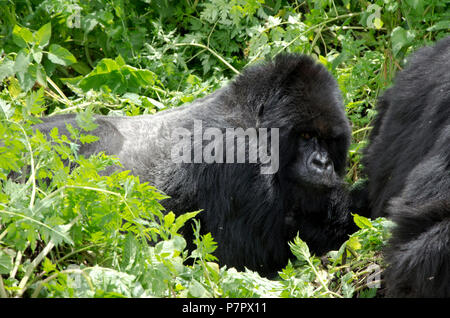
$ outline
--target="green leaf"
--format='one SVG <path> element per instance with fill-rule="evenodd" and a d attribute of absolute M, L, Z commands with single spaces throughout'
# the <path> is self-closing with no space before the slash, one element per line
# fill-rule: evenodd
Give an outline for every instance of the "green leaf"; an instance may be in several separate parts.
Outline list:
<path fill-rule="evenodd" d="M 189 293 L 192 297 L 197 298 L 201 298 L 210 297 L 210 295 L 208 291 L 206 289 L 201 283 L 194 279 L 193 279 L 190 284 L 189 287 Z"/>
<path fill-rule="evenodd" d="M 31 64 L 31 56 L 26 53 L 26 49 L 22 49 L 17 55 L 13 70 L 15 72 L 20 85 L 23 90 L 26 91 L 30 90 L 33 86 L 36 80 L 36 66 Z"/>
<path fill-rule="evenodd" d="M 54 63 L 66 66 L 70 65 L 77 62 L 76 58 L 66 49 L 61 46 L 57 44 L 51 44 L 49 48 L 48 59 Z"/>
<path fill-rule="evenodd" d="M 432 26 L 428 28 L 427 27 L 427 31 L 431 32 L 432 31 L 445 30 L 449 30 L 450 28 L 450 19 L 446 19 L 444 20 L 438 21 L 437 23 Z"/>
<path fill-rule="evenodd" d="M 121 67 L 126 65 L 126 63 L 124 59 L 123 59 L 121 55 L 119 55 L 115 60 L 115 61 L 117 64 L 117 65 Z"/>
<path fill-rule="evenodd" d="M 51 23 L 47 23 L 34 33 L 34 37 L 36 44 L 38 44 L 40 48 L 43 48 L 48 45 L 51 37 Z"/>
<path fill-rule="evenodd" d="M 349 238 L 347 242 L 347 246 L 354 250 L 355 251 L 360 250 L 362 246 L 360 242 L 359 241 L 358 237 L 354 236 L 353 236 Z"/>
<path fill-rule="evenodd" d="M 0 109 L 3 114 L 4 118 L 8 119 L 12 117 L 14 115 L 15 109 L 14 107 L 11 107 L 11 105 L 5 101 L 1 99 L 0 100 Z M 1 163 L 0 165 L 1 167 Z"/>
<path fill-rule="evenodd" d="M 0 274 L 9 274 L 11 271 L 13 267 L 13 258 L 9 255 L 5 253 L 0 250 Z"/>
<path fill-rule="evenodd" d="M 58 270 L 57 269 L 56 265 L 51 262 L 51 260 L 46 257 L 45 258 L 42 264 L 44 272 L 45 270 L 46 274 L 48 274 L 56 270 Z"/>
<path fill-rule="evenodd" d="M 92 72 L 91 72 L 80 81 L 79 87 L 86 92 L 91 89 L 98 90 L 105 87 L 118 94 L 123 94 L 126 92 L 137 92 L 141 89 L 139 88 L 155 84 L 156 76 L 152 71 L 140 69 L 125 64 L 124 60 L 119 56 L 114 60 L 107 58 L 101 60 Z"/>
<path fill-rule="evenodd" d="M 191 212 L 185 213 L 177 217 L 174 225 L 171 230 L 173 231 L 171 232 L 177 232 L 189 219 L 194 218 L 197 214 L 201 212 L 202 211 L 194 211 L 196 212 Z"/>
<path fill-rule="evenodd" d="M 32 49 L 32 53 L 33 59 L 34 59 L 36 63 L 41 63 L 43 54 L 42 50 L 38 48 L 34 48 Z"/>
<path fill-rule="evenodd" d="M 30 92 L 28 96 L 26 98 L 26 105 L 25 109 L 30 113 L 33 114 L 37 114 L 45 110 L 44 90 L 45 89 L 41 88 L 39 90 Z"/>
<path fill-rule="evenodd" d="M 13 70 L 16 73 L 22 74 L 26 72 L 30 63 L 30 55 L 27 54 L 26 50 L 21 50 L 17 55 L 14 65 Z"/>
<path fill-rule="evenodd" d="M 379 18 L 376 18 L 373 20 L 373 24 L 377 30 L 381 29 L 383 25 L 383 21 Z"/>
<path fill-rule="evenodd" d="M 310 251 L 308 246 L 307 243 L 300 239 L 298 235 L 294 238 L 294 243 L 289 242 L 289 245 L 292 252 L 299 260 L 304 261 L 305 261 L 311 257 Z"/>
<path fill-rule="evenodd" d="M 15 73 L 14 68 L 15 62 L 11 60 L 6 59 L 2 61 L 0 65 L 0 82 L 1 82 L 6 78 L 10 77 L 11 76 Z"/>
<path fill-rule="evenodd" d="M 373 228 L 373 226 L 369 219 L 358 215 L 357 214 L 353 214 L 355 224 L 361 229 L 368 228 L 366 229 Z"/>
<path fill-rule="evenodd" d="M 175 214 L 172 212 L 170 212 L 164 216 L 164 225 L 167 229 L 168 228 L 172 225 L 175 220 Z"/>
<path fill-rule="evenodd" d="M 81 61 L 81 62 L 74 63 L 71 67 L 80 74 L 83 75 L 87 75 L 91 70 L 87 64 Z"/>
<path fill-rule="evenodd" d="M 32 44 L 33 42 L 33 36 L 32 32 L 28 29 L 24 27 L 21 27 L 17 25 L 15 25 L 13 29 L 12 34 L 13 40 L 15 44 L 22 48 L 26 48 L 28 45 L 26 44 Z"/>
<path fill-rule="evenodd" d="M 139 255 L 138 256 L 139 250 L 139 246 L 138 242 L 133 234 L 129 233 L 128 233 L 123 244 L 123 254 L 121 262 L 121 267 L 124 268 L 128 271 L 131 269 Z"/>
<path fill-rule="evenodd" d="M 99 138 L 98 136 L 90 135 L 81 134 L 79 139 L 82 144 L 91 143 L 96 141 L 100 139 Z"/>
<path fill-rule="evenodd" d="M 38 64 L 36 70 L 36 80 L 41 86 L 46 87 L 47 87 L 47 78 L 44 67 L 42 65 Z"/>
<path fill-rule="evenodd" d="M 98 127 L 98 124 L 95 123 L 95 119 L 90 109 L 88 108 L 83 112 L 78 113 L 76 117 L 76 121 L 79 127 L 86 131 L 91 131 Z"/>
<path fill-rule="evenodd" d="M 54 140 L 58 140 L 59 138 L 59 130 L 57 126 L 56 126 L 52 128 L 49 134 L 52 139 Z"/>
<path fill-rule="evenodd" d="M 119 70 L 121 66 L 114 60 L 108 58 L 104 58 L 99 62 L 95 68 L 90 74 L 90 75 L 103 74 L 109 73 L 116 70 Z"/>
<path fill-rule="evenodd" d="M 186 246 L 186 241 L 180 236 L 174 236 L 172 239 L 158 242 L 155 246 L 155 252 L 159 254 L 162 257 L 167 258 L 171 258 L 179 256 L 182 252 Z"/>
<path fill-rule="evenodd" d="M 411 43 L 414 38 L 414 32 L 410 30 L 408 31 L 407 31 L 401 27 L 398 26 L 392 31 L 391 36 L 392 49 L 395 57 L 396 56 L 397 56 L 401 49 L 407 46 Z"/>

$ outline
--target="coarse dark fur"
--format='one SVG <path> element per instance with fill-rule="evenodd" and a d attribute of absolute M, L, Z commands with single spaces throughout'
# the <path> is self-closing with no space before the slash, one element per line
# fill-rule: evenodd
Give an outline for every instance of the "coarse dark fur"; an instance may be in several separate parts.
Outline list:
<path fill-rule="evenodd" d="M 299 232 L 301 238 L 307 242 L 313 253 L 320 254 L 339 247 L 353 229 L 347 205 L 347 194 L 342 184 L 350 138 L 350 129 L 336 82 L 326 69 L 307 56 L 287 54 L 278 56 L 275 60 L 250 67 L 227 86 L 189 105 L 147 116 L 125 117 L 97 116 L 96 121 L 98 128 L 91 133 L 99 136 L 101 140 L 89 145 L 81 145 L 79 153 L 86 155 L 101 151 L 118 156 L 124 168 L 168 194 L 171 198 L 162 202 L 166 209 L 179 214 L 200 209 L 204 210 L 199 216 L 203 233 L 210 232 L 219 244 L 215 254 L 221 263 L 241 269 L 246 267 L 265 275 L 270 275 L 285 266 L 291 254 L 287 243 Z M 280 148 L 280 163 L 278 171 L 273 174 L 260 174 L 261 163 L 174 163 L 171 159 L 171 134 L 176 128 L 183 127 L 192 132 L 195 120 L 202 120 L 203 128 L 215 127 L 223 131 L 227 128 L 279 128 Z M 76 126 L 74 115 L 44 118 L 44 122 L 35 128 L 47 133 L 56 125 L 60 132 L 67 133 L 66 122 Z M 188 243 L 192 240 L 190 231 L 185 231 Z"/>
<path fill-rule="evenodd" d="M 385 252 L 388 266 L 385 276 L 388 297 L 450 297 L 450 107 L 450 37 L 438 42 L 435 46 L 422 48 L 413 55 L 406 68 L 397 75 L 394 86 L 388 89 L 379 100 L 378 112 L 363 161 L 368 179 L 368 191 L 372 217 L 389 216 L 396 224 L 388 247 Z"/>

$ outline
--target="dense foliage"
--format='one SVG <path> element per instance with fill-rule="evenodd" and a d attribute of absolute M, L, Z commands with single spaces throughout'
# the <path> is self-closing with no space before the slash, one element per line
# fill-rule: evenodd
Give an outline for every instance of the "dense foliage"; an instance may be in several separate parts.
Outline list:
<path fill-rule="evenodd" d="M 263 297 L 374 297 L 378 289 L 382 261 L 379 253 L 388 236 L 390 222 L 383 219 L 369 220 L 355 214 L 355 221 L 360 229 L 340 249 L 320 258 L 310 254 L 307 245 L 298 238 L 290 246 L 297 260 L 281 271 L 276 279 L 269 280 L 249 271 L 243 272 L 219 267 L 214 256 L 216 244 L 212 235 L 196 236 L 196 250 L 190 254 L 185 250 L 186 242 L 178 232 L 187 220 L 202 212 L 194 211 L 176 218 L 173 213 L 165 213 L 158 202 L 165 195 L 126 172 L 103 176 L 101 171 L 118 160 L 101 154 L 87 159 L 77 155 L 76 141 L 87 143 L 96 139 L 88 134 L 95 126 L 91 118 L 93 113 L 134 116 L 180 105 L 205 95 L 224 84 L 245 66 L 284 51 L 312 54 L 334 74 L 340 85 L 349 117 L 353 124 L 353 136 L 347 180 L 351 183 L 359 181 L 361 151 L 369 131 L 377 96 L 388 86 L 410 52 L 447 35 L 450 28 L 449 0 L 406 1 L 384 0 L 369 1 L 349 0 L 335 1 L 237 0 L 127 1 L 119 0 L 38 0 L 17 1 L 0 1 L 0 297 L 24 296 L 29 297 Z M 81 131 L 70 126 L 71 138 L 58 134 L 56 128 L 48 139 L 30 128 L 41 116 L 76 112 Z M 193 265 L 184 265 L 186 259 L 193 259 Z"/>

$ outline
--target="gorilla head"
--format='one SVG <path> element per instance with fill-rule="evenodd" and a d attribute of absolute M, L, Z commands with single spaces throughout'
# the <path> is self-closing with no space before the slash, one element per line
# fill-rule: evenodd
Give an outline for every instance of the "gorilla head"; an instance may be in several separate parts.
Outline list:
<path fill-rule="evenodd" d="M 346 156 L 350 140 L 350 128 L 346 118 L 339 91 L 335 81 L 323 66 L 315 63 L 309 57 L 292 55 L 280 55 L 272 62 L 249 68 L 231 85 L 228 95 L 233 97 L 230 101 L 232 112 L 239 116 L 245 113 L 253 114 L 255 121 L 254 125 L 261 127 L 276 127 L 280 129 L 280 174 L 284 175 L 283 181 L 289 180 L 295 186 L 305 188 L 309 190 L 331 188 L 336 186 L 345 170 Z M 245 125 L 253 124 L 246 121 Z"/>
<path fill-rule="evenodd" d="M 305 55 L 279 55 L 275 60 L 248 68 L 230 84 L 206 97 L 195 101 L 191 104 L 149 116 L 123 117 L 96 116 L 98 127 L 93 133 L 101 138 L 89 146 L 81 145 L 80 152 L 85 155 L 101 151 L 118 156 L 123 166 L 172 197 L 162 202 L 166 209 L 179 213 L 203 209 L 199 216 L 202 232 L 211 232 L 218 243 L 216 255 L 221 263 L 241 269 L 245 267 L 258 271 L 262 274 L 270 274 L 284 266 L 291 255 L 287 243 L 299 232 L 301 238 L 307 242 L 312 252 L 320 254 L 337 247 L 346 239 L 352 223 L 347 210 L 347 196 L 341 184 L 350 140 L 350 129 L 336 82 L 324 67 Z M 76 126 L 73 116 L 47 118 L 35 128 L 48 133 L 53 126 L 58 126 L 63 133 L 66 122 Z M 189 244 L 192 234 L 187 228 L 184 233 Z M 272 162 L 272 170 L 262 173 L 262 169 Z M 177 147 L 174 151 L 174 135 L 181 138 L 175 138 Z M 175 161 L 173 155 L 182 153 Z M 266 140 L 270 147 L 263 147 Z"/>

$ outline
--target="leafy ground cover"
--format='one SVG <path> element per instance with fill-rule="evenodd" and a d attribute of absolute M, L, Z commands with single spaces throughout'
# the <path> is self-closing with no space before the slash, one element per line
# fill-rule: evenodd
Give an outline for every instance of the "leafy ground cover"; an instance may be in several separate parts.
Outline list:
<path fill-rule="evenodd" d="M 245 66 L 284 51 L 310 54 L 327 67 L 338 80 L 353 130 L 347 181 L 352 184 L 360 181 L 360 158 L 375 111 L 376 98 L 391 82 L 396 71 L 402 68 L 406 57 L 415 49 L 448 35 L 450 27 L 449 0 L 308 1 L 262 0 L 191 0 L 173 1 L 71 0 L 17 1 L 0 1 L 0 297 L 374 297 L 382 294 L 381 273 L 384 266 L 380 253 L 389 236 L 390 222 L 384 219 L 368 220 L 353 213 L 359 229 L 340 249 L 320 258 L 310 254 L 307 245 L 297 237 L 290 246 L 297 259 L 289 264 L 273 279 L 263 278 L 251 271 L 239 272 L 231 268 L 219 267 L 213 253 L 217 245 L 211 235 L 196 235 L 196 250 L 189 254 L 179 229 L 200 211 L 191 211 L 179 217 L 164 212 L 158 201 L 165 195 L 125 171 L 104 177 L 100 172 L 118 160 L 101 154 L 87 159 L 77 155 L 76 141 L 87 143 L 96 139 L 88 133 L 95 127 L 92 114 L 127 115 L 149 114 L 186 103 L 210 93 L 224 84 Z M 70 127 L 71 137 L 64 137 L 54 130 L 49 139 L 31 130 L 38 117 L 77 112 L 81 130 Z M 184 265 L 189 258 L 193 265 Z"/>

